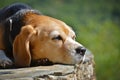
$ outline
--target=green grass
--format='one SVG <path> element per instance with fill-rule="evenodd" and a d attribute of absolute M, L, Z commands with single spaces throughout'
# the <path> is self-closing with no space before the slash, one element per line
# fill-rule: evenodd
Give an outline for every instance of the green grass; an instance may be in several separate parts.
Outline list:
<path fill-rule="evenodd" d="M 21 2 L 24 2 L 31 5 L 32 6 L 36 9 L 40 10 L 42 13 L 48 15 L 62 20 L 72 27 L 75 31 L 77 35 L 77 40 L 85 46 L 92 51 L 95 57 L 96 66 L 96 70 L 97 80 L 119 80 L 120 78 L 120 60 L 119 62 L 120 54 L 120 1 L 118 0 L 76 0 L 34 0 L 36 1 L 32 0 L 27 1 L 21 0 Z M 1 0 L 2 2 L 0 6 L 1 7 L 14 2 L 18 2 L 18 0 L 14 1 L 16 0 L 9 1 L 11 0 Z"/>

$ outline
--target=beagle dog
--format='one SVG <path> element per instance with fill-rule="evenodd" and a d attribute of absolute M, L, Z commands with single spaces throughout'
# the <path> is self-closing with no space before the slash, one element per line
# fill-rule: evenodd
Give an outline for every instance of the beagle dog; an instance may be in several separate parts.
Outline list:
<path fill-rule="evenodd" d="M 86 50 L 83 45 L 82 45 L 76 41 L 75 40 L 75 36 L 76 38 L 75 32 L 66 24 L 62 21 L 48 16 L 43 15 L 38 11 L 33 9 L 27 5 L 25 4 L 19 3 L 15 3 L 0 10 L 0 65 L 2 68 L 6 68 L 10 66 L 22 67 L 26 67 L 31 66 L 31 65 L 37 63 L 35 64 L 40 65 L 44 63 L 47 64 L 46 62 L 54 63 L 71 64 L 75 64 L 80 62 L 83 60 L 85 53 Z"/>

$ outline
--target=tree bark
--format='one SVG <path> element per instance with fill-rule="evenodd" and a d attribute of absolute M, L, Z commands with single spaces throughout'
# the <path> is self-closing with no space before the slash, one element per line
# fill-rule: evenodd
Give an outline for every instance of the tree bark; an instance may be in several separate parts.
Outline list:
<path fill-rule="evenodd" d="M 62 65 L 58 64 L 50 66 L 45 66 L 31 67 L 27 68 L 11 69 L 1 69 L 0 72 L 0 80 L 7 80 L 5 79 L 10 80 L 96 80 L 94 68 L 95 68 L 94 63 L 94 59 L 93 54 L 92 54 L 88 51 L 87 50 L 86 55 L 85 61 L 79 64 L 73 65 L 75 66 L 71 65 Z"/>

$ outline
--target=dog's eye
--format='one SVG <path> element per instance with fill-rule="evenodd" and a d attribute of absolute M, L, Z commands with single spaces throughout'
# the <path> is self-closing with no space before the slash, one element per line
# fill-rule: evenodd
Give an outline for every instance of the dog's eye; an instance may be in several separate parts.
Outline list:
<path fill-rule="evenodd" d="M 52 40 L 62 40 L 62 38 L 59 34 L 58 36 L 52 38 Z"/>

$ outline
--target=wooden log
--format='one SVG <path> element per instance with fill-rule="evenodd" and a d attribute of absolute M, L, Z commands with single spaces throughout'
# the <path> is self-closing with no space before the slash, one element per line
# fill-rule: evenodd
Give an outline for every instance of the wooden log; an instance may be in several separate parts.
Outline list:
<path fill-rule="evenodd" d="M 10 80 L 96 80 L 94 68 L 95 67 L 94 64 L 94 59 L 93 54 L 91 54 L 88 50 L 86 54 L 85 62 L 79 63 L 81 64 L 71 65 L 63 65 L 57 64 L 50 66 L 45 66 L 31 67 L 27 68 L 11 69 L 0 69 L 0 80 L 7 80 L 5 79 Z"/>

